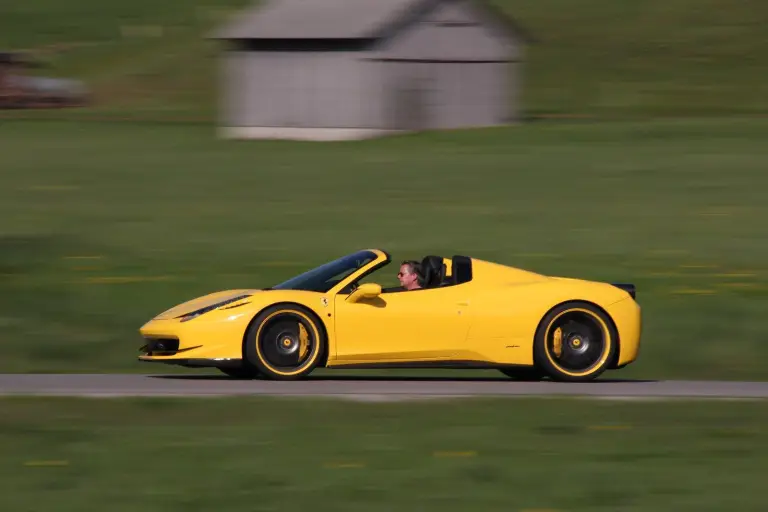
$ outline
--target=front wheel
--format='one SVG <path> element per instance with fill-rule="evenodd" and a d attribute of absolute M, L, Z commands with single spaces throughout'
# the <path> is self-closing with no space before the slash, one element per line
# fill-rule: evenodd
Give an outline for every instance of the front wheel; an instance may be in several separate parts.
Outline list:
<path fill-rule="evenodd" d="M 577 301 L 563 304 L 555 308 L 545 316 L 535 336 L 535 356 L 538 364 L 555 380 L 576 382 L 593 380 L 606 370 L 616 350 L 618 335 L 609 318 L 604 312 L 592 304 Z"/>
<path fill-rule="evenodd" d="M 308 310 L 297 305 L 275 305 L 259 314 L 249 328 L 246 335 L 244 353 L 245 360 L 267 378 L 274 380 L 295 380 L 307 376 L 317 365 L 325 349 L 326 340 L 321 327 L 318 322 Z"/>

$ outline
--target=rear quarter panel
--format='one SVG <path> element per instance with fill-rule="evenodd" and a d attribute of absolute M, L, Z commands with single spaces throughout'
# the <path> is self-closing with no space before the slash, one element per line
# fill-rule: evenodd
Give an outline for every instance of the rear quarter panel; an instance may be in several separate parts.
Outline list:
<path fill-rule="evenodd" d="M 478 358 L 499 363 L 529 365 L 533 363 L 533 340 L 540 321 L 550 309 L 561 303 L 573 300 L 581 300 L 591 302 L 606 310 L 613 304 L 630 297 L 627 293 L 609 284 L 567 278 L 551 277 L 514 271 L 508 272 L 496 268 L 494 272 L 484 272 L 492 269 L 484 265 L 479 265 L 471 302 L 471 320 L 466 347 Z"/>

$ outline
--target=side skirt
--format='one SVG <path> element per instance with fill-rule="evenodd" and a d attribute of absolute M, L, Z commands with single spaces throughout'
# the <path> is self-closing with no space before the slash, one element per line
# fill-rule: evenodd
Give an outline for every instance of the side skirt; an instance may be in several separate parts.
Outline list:
<path fill-rule="evenodd" d="M 532 366 L 526 365 L 508 365 L 483 361 L 477 361 L 469 360 L 465 361 L 457 360 L 449 361 L 415 361 L 393 362 L 369 363 L 329 363 L 327 367 L 333 369 L 495 369 L 508 368 L 512 369 L 519 368 L 529 368 Z"/>
<path fill-rule="evenodd" d="M 334 369 L 423 369 L 486 369 L 490 370 L 531 368 L 531 365 L 516 365 L 493 363 L 485 361 L 462 360 L 453 360 L 451 361 L 414 361 L 371 363 L 329 363 L 325 368 Z M 242 368 L 242 359 L 213 359 L 191 358 L 186 359 L 151 360 L 140 359 L 141 362 L 193 368 Z"/>
<path fill-rule="evenodd" d="M 190 358 L 188 359 L 182 359 L 154 360 L 140 359 L 141 362 L 149 363 L 162 364 L 192 368 L 240 368 L 242 365 L 242 359 L 216 359 L 194 358 Z"/>

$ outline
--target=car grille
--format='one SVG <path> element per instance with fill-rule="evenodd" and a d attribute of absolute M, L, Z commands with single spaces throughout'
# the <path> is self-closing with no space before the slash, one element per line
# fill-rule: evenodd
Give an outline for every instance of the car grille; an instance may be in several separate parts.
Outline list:
<path fill-rule="evenodd" d="M 174 355 L 178 352 L 179 346 L 179 340 L 174 338 L 148 338 L 146 344 L 140 349 L 148 355 L 154 355 L 159 356 L 170 355 Z"/>

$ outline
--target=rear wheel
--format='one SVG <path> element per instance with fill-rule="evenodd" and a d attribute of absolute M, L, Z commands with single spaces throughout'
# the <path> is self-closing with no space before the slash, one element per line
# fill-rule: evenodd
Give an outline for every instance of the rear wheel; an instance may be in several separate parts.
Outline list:
<path fill-rule="evenodd" d="M 245 342 L 244 357 L 249 365 L 251 365 L 267 378 L 275 380 L 292 380 L 299 379 L 307 375 L 317 366 L 325 349 L 326 340 L 321 327 L 313 315 L 303 307 L 296 305 L 275 305 L 259 314 L 247 331 Z"/>
<path fill-rule="evenodd" d="M 540 367 L 555 380 L 568 381 L 587 381 L 595 379 L 606 370 L 616 349 L 618 336 L 608 316 L 601 310 L 592 304 L 583 302 L 569 302 L 556 307 L 545 316 L 535 337 L 535 358 Z"/>

